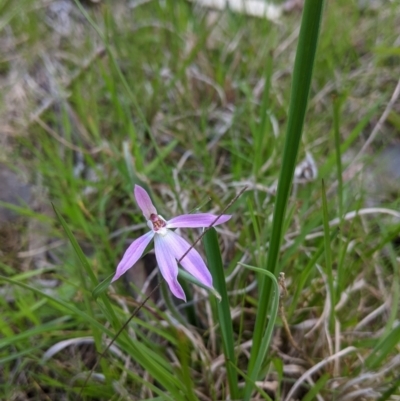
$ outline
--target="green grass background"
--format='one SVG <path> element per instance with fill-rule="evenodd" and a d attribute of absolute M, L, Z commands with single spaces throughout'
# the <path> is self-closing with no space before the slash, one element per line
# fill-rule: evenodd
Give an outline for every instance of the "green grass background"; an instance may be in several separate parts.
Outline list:
<path fill-rule="evenodd" d="M 341 351 L 346 354 L 320 367 L 296 394 L 299 399 L 350 400 L 366 399 L 395 400 L 399 395 L 399 244 L 399 193 L 380 189 L 378 201 L 372 187 L 384 179 L 369 165 L 379 162 L 380 150 L 400 143 L 400 107 L 395 103 L 368 152 L 354 162 L 354 156 L 370 135 L 390 101 L 400 75 L 399 61 L 400 11 L 398 2 L 329 1 L 323 4 L 320 31 L 310 22 L 319 23 L 316 2 L 306 0 L 304 10 L 291 10 L 276 22 L 235 13 L 210 11 L 186 1 L 111 2 L 62 2 L 64 14 L 44 1 L 0 1 L 2 104 L 2 137 L 1 162 L 27 176 L 35 191 L 37 203 L 13 208 L 22 216 L 17 224 L 1 228 L 0 296 L 0 400 L 140 400 L 285 399 L 301 374 Z M 99 355 L 139 304 L 127 281 L 121 279 L 110 287 L 97 287 L 112 274 L 128 243 L 147 229 L 132 195 L 135 183 L 146 187 L 164 218 L 195 210 L 220 212 L 245 185 L 247 189 L 228 210 L 233 219 L 205 236 L 205 253 L 223 302 L 183 279 L 190 301 L 187 307 L 175 303 L 164 290 L 157 299 L 150 299 L 99 361 Z M 299 352 L 288 340 L 281 313 L 276 319 L 270 309 L 277 297 L 275 281 L 264 272 L 285 273 L 288 297 L 280 301 Z M 290 186 L 294 168 L 308 153 L 312 154 L 318 169 L 318 178 Z M 43 237 L 47 247 L 57 241 L 61 244 L 38 260 L 22 253 L 31 247 L 32 235 Z M 64 340 L 75 340 L 50 357 L 45 353 Z M 363 216 L 345 214 L 372 206 L 381 208 Z M 274 391 L 253 382 L 265 380 L 278 383 Z M 296 365 L 300 374 L 290 377 L 287 365 Z M 302 137 L 301 129 L 308 91 L 309 99 Z M 311 19 L 303 26 L 299 37 L 302 13 Z M 81 386 L 92 367 L 94 372 L 82 391 Z M 51 201 L 62 217 L 58 219 L 51 209 Z M 313 43 L 318 43 L 313 71 Z M 198 234 L 183 231 L 192 242 Z M 315 364 L 306 364 L 304 354 Z M 61 16 L 68 16 L 69 28 Z"/>

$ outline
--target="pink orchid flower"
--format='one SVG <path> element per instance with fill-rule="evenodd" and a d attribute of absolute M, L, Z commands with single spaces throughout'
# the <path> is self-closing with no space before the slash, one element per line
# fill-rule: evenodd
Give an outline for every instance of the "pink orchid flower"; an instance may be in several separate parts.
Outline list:
<path fill-rule="evenodd" d="M 176 297 L 181 299 L 186 300 L 185 294 L 177 279 L 178 273 L 178 267 L 177 262 L 188 250 L 191 246 L 187 241 L 170 229 L 179 228 L 192 228 L 207 227 L 212 224 L 216 225 L 224 223 L 230 219 L 231 215 L 221 215 L 216 222 L 217 216 L 209 213 L 189 214 L 182 215 L 175 217 L 168 221 L 158 214 L 148 194 L 142 187 L 135 185 L 134 192 L 136 201 L 146 219 L 150 231 L 137 239 L 129 246 L 118 265 L 114 276 L 112 282 L 116 280 L 135 264 L 139 259 L 150 242 L 154 237 L 156 259 L 161 272 L 171 291 Z M 211 275 L 199 253 L 193 247 L 179 263 L 192 275 L 201 283 L 208 287 L 213 288 Z"/>

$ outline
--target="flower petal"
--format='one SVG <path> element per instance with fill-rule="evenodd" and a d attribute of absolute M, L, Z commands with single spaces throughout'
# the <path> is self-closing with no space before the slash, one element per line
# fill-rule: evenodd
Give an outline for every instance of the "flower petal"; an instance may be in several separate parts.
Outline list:
<path fill-rule="evenodd" d="M 174 296 L 183 300 L 186 301 L 186 297 L 184 292 L 182 288 L 177 279 L 178 273 L 178 266 L 173 254 L 169 248 L 168 241 L 165 240 L 171 232 L 169 232 L 163 236 L 156 234 L 155 237 L 155 252 L 158 265 L 162 275 L 166 281 L 170 289 Z"/>
<path fill-rule="evenodd" d="M 221 215 L 216 222 L 218 216 L 213 214 L 205 213 L 201 213 L 197 214 L 187 214 L 178 216 L 173 218 L 167 222 L 167 228 L 177 228 L 186 227 L 190 228 L 203 227 L 209 227 L 214 222 L 213 226 L 225 223 L 227 221 L 231 218 L 231 215 Z"/>
<path fill-rule="evenodd" d="M 179 263 L 192 275 L 203 284 L 208 287 L 213 288 L 212 281 L 212 277 L 203 260 L 199 253 L 193 248 L 189 252 Z M 170 249 L 170 251 L 178 261 L 187 251 L 191 246 L 189 243 L 173 231 L 169 231 L 168 234 L 163 237 L 163 241 L 167 244 Z"/>
<path fill-rule="evenodd" d="M 116 280 L 134 265 L 139 259 L 142 255 L 145 249 L 150 242 L 154 235 L 155 234 L 151 231 L 138 238 L 134 241 L 132 243 L 125 252 L 122 258 L 117 267 L 116 272 L 111 282 L 113 282 Z"/>
<path fill-rule="evenodd" d="M 138 205 L 142 211 L 145 218 L 148 220 L 150 219 L 150 215 L 153 214 L 157 215 L 157 211 L 152 202 L 150 197 L 146 191 L 141 187 L 139 185 L 135 185 L 134 192 L 135 198 Z"/>

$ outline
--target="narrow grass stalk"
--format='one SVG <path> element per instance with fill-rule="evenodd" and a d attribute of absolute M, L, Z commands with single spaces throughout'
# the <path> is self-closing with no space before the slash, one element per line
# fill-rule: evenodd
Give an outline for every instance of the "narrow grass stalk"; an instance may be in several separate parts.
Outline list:
<path fill-rule="evenodd" d="M 354 143 L 360 136 L 361 132 L 365 129 L 368 124 L 370 124 L 371 119 L 376 113 L 382 103 L 382 99 L 380 99 L 374 103 L 364 116 L 357 124 L 354 128 L 346 138 L 340 145 L 340 154 L 345 153 Z M 319 174 L 322 177 L 324 177 L 331 172 L 334 167 L 335 161 L 337 164 L 337 151 L 327 157 L 324 165 L 320 167 Z"/>
<path fill-rule="evenodd" d="M 324 250 L 324 243 L 322 240 L 317 249 L 309 260 L 307 264 L 303 269 L 300 276 L 298 278 L 296 284 L 295 292 L 294 292 L 291 305 L 289 307 L 288 314 L 289 318 L 294 312 L 299 299 L 302 292 L 306 285 L 306 283 L 311 273 L 319 259 L 322 255 Z"/>
<path fill-rule="evenodd" d="M 177 330 L 177 335 L 179 339 L 179 343 L 178 352 L 179 358 L 181 365 L 181 378 L 186 390 L 185 395 L 188 401 L 198 401 L 198 397 L 195 394 L 195 386 L 191 378 L 190 355 L 190 349 L 187 338 L 181 331 Z"/>
<path fill-rule="evenodd" d="M 92 291 L 92 295 L 94 299 L 98 298 L 99 296 L 107 290 L 111 283 L 112 278 L 114 277 L 115 273 L 113 272 L 105 279 L 96 286 Z"/>
<path fill-rule="evenodd" d="M 234 366 L 235 369 L 239 375 L 243 377 L 246 381 L 247 382 L 252 382 L 252 385 L 256 387 L 256 383 L 251 381 L 250 377 L 249 377 L 241 370 L 236 366 Z M 264 397 L 263 400 L 269 401 L 273 401 L 269 395 L 260 387 L 257 387 L 256 389 L 259 394 L 263 397 Z"/>
<path fill-rule="evenodd" d="M 262 100 L 260 108 L 260 123 L 255 130 L 254 141 L 254 156 L 253 173 L 254 177 L 257 177 L 262 165 L 263 161 L 263 157 L 265 157 L 265 142 L 271 131 L 267 127 L 267 121 L 269 101 L 270 90 L 271 74 L 272 76 L 273 57 L 270 53 L 266 62 L 264 80 L 265 80 Z"/>
<path fill-rule="evenodd" d="M 400 276 L 398 260 L 398 254 L 395 249 L 391 242 L 386 248 L 389 258 L 393 273 L 391 283 L 392 281 L 391 296 L 391 306 L 389 315 L 387 319 L 385 330 L 384 332 L 385 334 L 391 331 L 398 321 L 399 312 L 400 304 Z M 381 231 L 385 230 L 382 226 Z M 400 337 L 399 339 L 399 345 L 400 343 Z"/>
<path fill-rule="evenodd" d="M 215 288 L 219 293 L 221 297 L 221 301 L 217 303 L 217 308 L 218 320 L 220 324 L 222 338 L 223 348 L 226 360 L 226 367 L 231 399 L 239 399 L 238 379 L 236 371 L 232 365 L 236 365 L 236 360 L 234 348 L 234 340 L 233 329 L 228 296 L 226 287 L 225 276 L 216 230 L 214 228 L 210 228 L 206 233 L 203 238 L 208 265 L 213 278 L 213 284 Z"/>
<path fill-rule="evenodd" d="M 337 194 L 338 192 L 338 196 L 339 216 L 341 220 L 343 217 L 343 189 L 342 168 L 341 153 L 340 132 L 339 128 L 340 124 L 340 113 L 341 99 L 337 97 L 333 97 L 333 113 L 334 133 L 335 143 L 336 163 L 337 169 L 338 189 Z"/>
<path fill-rule="evenodd" d="M 390 354 L 390 352 L 398 346 L 400 342 L 400 324 L 397 324 L 397 326 L 380 338 L 376 345 L 370 354 L 365 361 L 365 366 L 370 369 L 373 370 L 377 369 L 382 363 Z"/>
<path fill-rule="evenodd" d="M 333 279 L 332 263 L 331 242 L 329 222 L 328 209 L 325 187 L 323 179 L 322 182 L 322 213 L 323 217 L 324 237 L 324 245 L 326 269 L 331 306 L 330 311 L 329 326 L 332 331 L 334 328 L 334 322 L 335 298 L 334 277 Z"/>
<path fill-rule="evenodd" d="M 97 280 L 90 265 L 85 256 L 82 250 L 74 236 L 72 232 L 69 228 L 66 222 L 55 206 L 53 204 L 53 208 L 59 221 L 63 228 L 77 256 L 85 272 L 90 279 L 93 285 L 97 284 Z M 108 320 L 113 324 L 115 328 L 118 327 L 119 323 L 112 306 L 105 294 L 100 294 L 105 307 L 106 307 Z"/>
<path fill-rule="evenodd" d="M 309 94 L 314 63 L 324 2 L 320 0 L 305 0 L 303 14 L 294 69 L 286 137 L 275 204 L 271 236 L 266 269 L 276 275 L 277 271 L 277 264 L 282 236 L 285 214 L 290 192 L 305 116 Z M 268 316 L 272 283 L 262 276 L 259 286 L 259 302 L 253 338 L 253 343 L 248 370 L 251 377 L 257 376 L 259 372 L 255 371 L 256 363 Z"/>
<path fill-rule="evenodd" d="M 336 95 L 333 98 L 333 120 L 335 144 L 336 163 L 337 171 L 337 180 L 338 184 L 337 191 L 339 216 L 340 220 L 339 231 L 343 233 L 344 202 L 343 197 L 344 191 L 343 184 L 342 154 L 341 149 L 340 126 L 340 111 L 343 100 L 343 98 Z M 330 288 L 335 291 L 332 293 L 331 300 L 338 299 L 341 293 L 344 289 L 345 277 L 345 267 L 344 262 L 348 245 L 339 239 L 339 256 L 337 266 L 337 279 L 336 288 Z M 325 234 L 329 236 L 329 233 L 324 226 Z M 326 202 L 326 194 L 324 190 L 323 197 Z M 332 272 L 332 266 L 327 266 Z M 334 305 L 332 305 L 332 310 L 334 310 Z"/>
<path fill-rule="evenodd" d="M 324 386 L 329 379 L 330 378 L 329 374 L 325 373 L 318 380 L 311 388 L 309 392 L 302 398 L 302 401 L 312 401 L 316 399 L 320 390 L 323 389 Z"/>
<path fill-rule="evenodd" d="M 264 269 L 257 268 L 246 264 L 241 264 L 245 267 L 256 272 L 266 276 L 271 280 L 274 288 L 274 295 L 272 301 L 271 314 L 263 337 L 261 343 L 259 351 L 257 358 L 255 362 L 255 367 L 252 372 L 252 375 L 249 376 L 249 380 L 246 383 L 244 395 L 244 400 L 249 400 L 251 396 L 252 389 L 257 379 L 257 373 L 261 370 L 263 362 L 268 351 L 274 328 L 278 312 L 279 302 L 279 296 L 280 298 L 278 283 L 276 277 L 270 272 Z"/>
<path fill-rule="evenodd" d="M 58 318 L 51 321 L 32 328 L 21 333 L 17 334 L 10 333 L 10 337 L 3 337 L 3 333 L 0 341 L 0 349 L 11 346 L 25 339 L 32 338 L 41 334 L 51 332 L 57 330 L 67 330 L 72 326 L 67 317 L 61 317 L 63 318 Z"/>
<path fill-rule="evenodd" d="M 81 264 L 92 283 L 92 284 L 96 284 L 97 280 L 90 265 L 87 260 L 82 250 L 71 231 L 68 226 L 65 220 L 59 212 L 57 208 L 53 204 L 53 209 L 69 240 Z"/>
<path fill-rule="evenodd" d="M 385 401 L 393 398 L 390 397 L 393 395 L 394 395 L 398 394 L 398 390 L 400 387 L 400 378 L 396 378 L 398 379 L 393 383 L 391 384 L 389 389 L 382 394 L 382 396 L 376 401 Z"/>

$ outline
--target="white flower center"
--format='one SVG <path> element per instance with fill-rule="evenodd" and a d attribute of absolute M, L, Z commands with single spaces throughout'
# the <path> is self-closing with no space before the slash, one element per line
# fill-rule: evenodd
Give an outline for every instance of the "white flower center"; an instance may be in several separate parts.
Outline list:
<path fill-rule="evenodd" d="M 147 224 L 151 230 L 155 233 L 164 236 L 167 234 L 168 230 L 166 227 L 167 223 L 166 222 L 160 215 L 152 214 L 151 213 L 150 218 L 147 222 Z"/>

